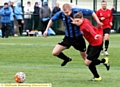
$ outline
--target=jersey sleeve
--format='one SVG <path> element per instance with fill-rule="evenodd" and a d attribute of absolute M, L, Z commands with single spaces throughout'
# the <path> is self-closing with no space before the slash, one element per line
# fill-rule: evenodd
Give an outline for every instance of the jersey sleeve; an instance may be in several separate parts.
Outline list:
<path fill-rule="evenodd" d="M 96 14 L 99 19 L 100 21 L 101 19 L 101 17 L 99 15 L 99 11 L 100 10 L 96 11 Z"/>
<path fill-rule="evenodd" d="M 111 14 L 110 18 L 110 22 L 112 22 L 113 18 L 113 14 L 111 10 L 111 12 L 110 16 Z"/>
<path fill-rule="evenodd" d="M 92 15 L 94 11 L 89 9 L 79 8 L 75 8 L 77 12 L 82 12 L 84 16 L 85 15 Z"/>
<path fill-rule="evenodd" d="M 93 26 L 88 23 L 85 23 L 84 28 L 84 30 L 88 32 L 94 37 L 94 36 L 98 34 L 96 33 Z"/>
<path fill-rule="evenodd" d="M 59 19 L 62 13 L 62 11 L 60 11 L 56 13 L 51 19 L 53 21 L 54 23 L 54 21 Z"/>

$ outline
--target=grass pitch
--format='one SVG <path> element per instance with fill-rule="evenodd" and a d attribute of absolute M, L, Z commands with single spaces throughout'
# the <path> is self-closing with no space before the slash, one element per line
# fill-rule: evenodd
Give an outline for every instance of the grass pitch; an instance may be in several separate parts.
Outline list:
<path fill-rule="evenodd" d="M 41 37 L 9 37 L 7 40 L 6 38 L 4 39 L 0 38 L 0 83 L 17 83 L 14 81 L 14 77 L 15 73 L 21 71 L 25 73 L 27 77 L 25 83 L 51 83 L 52 85 L 52 87 L 119 87 L 120 85 L 120 54 L 119 56 L 120 48 L 120 35 L 118 34 L 111 34 L 110 39 L 110 46 L 108 50 L 110 55 L 109 55 L 111 67 L 110 71 L 107 71 L 105 67 L 101 64 L 102 65 L 97 66 L 98 71 L 102 78 L 102 81 L 98 82 L 95 82 L 87 81 L 93 77 L 91 73 L 88 69 L 84 64 L 83 60 L 80 55 L 78 51 L 77 51 L 72 47 L 69 49 L 64 51 L 65 54 L 73 58 L 73 61 L 69 63 L 64 67 L 61 67 L 60 65 L 62 61 L 56 57 L 52 56 L 51 51 L 52 53 L 52 50 L 57 43 L 62 40 L 63 36 L 51 36 L 47 38 Z M 100 56 L 100 58 L 106 57 L 104 56 Z"/>

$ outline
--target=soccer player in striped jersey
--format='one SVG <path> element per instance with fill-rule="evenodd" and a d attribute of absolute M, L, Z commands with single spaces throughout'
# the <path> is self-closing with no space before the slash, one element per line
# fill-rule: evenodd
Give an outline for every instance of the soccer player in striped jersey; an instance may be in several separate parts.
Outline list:
<path fill-rule="evenodd" d="M 86 18 L 84 18 L 82 13 L 80 12 L 79 12 L 74 15 L 74 19 L 71 18 L 73 24 L 75 24 L 80 27 L 80 29 L 83 33 L 83 35 L 87 41 L 88 41 L 89 45 L 87 49 L 87 57 L 86 57 L 84 62 L 86 66 L 88 66 L 94 77 L 92 80 L 93 81 L 98 81 L 102 80 L 102 79 L 98 73 L 96 67 L 96 65 L 100 65 L 98 64 L 103 63 L 107 69 L 108 71 L 110 67 L 110 65 L 107 57 L 100 60 L 97 58 L 99 57 L 102 45 L 103 37 L 103 31 L 101 27 L 99 28 L 96 27 L 92 25 L 90 21 Z"/>
<path fill-rule="evenodd" d="M 72 60 L 71 58 L 65 55 L 62 51 L 71 47 L 72 46 L 77 50 L 79 51 L 83 59 L 87 58 L 86 57 L 86 46 L 85 41 L 79 28 L 79 27 L 71 23 L 72 22 L 70 18 L 74 16 L 74 14 L 78 12 L 82 12 L 85 15 L 92 15 L 97 22 L 97 23 L 101 25 L 101 23 L 98 18 L 96 14 L 91 10 L 87 9 L 75 8 L 71 8 L 71 6 L 70 5 L 66 3 L 66 5 L 65 3 L 62 7 L 63 11 L 60 11 L 55 14 L 50 20 L 45 31 L 43 35 L 45 36 L 43 37 L 47 37 L 47 34 L 48 30 L 54 21 L 59 20 L 57 19 L 61 18 L 64 24 L 65 28 L 65 36 L 54 48 L 52 52 L 52 55 L 56 56 L 64 61 L 62 62 L 61 66 L 65 66 L 66 64 Z"/>
<path fill-rule="evenodd" d="M 102 1 L 101 6 L 103 7 L 97 11 L 96 10 L 96 14 L 101 22 L 103 23 L 103 27 L 102 25 L 103 29 L 103 30 L 105 41 L 105 50 L 103 50 L 103 47 L 101 52 L 103 56 L 105 54 L 107 57 L 109 55 L 107 49 L 108 51 L 109 43 L 109 37 L 111 28 L 113 24 L 112 23 L 113 18 L 112 11 L 109 9 L 107 9 L 107 2 L 106 1 Z"/>

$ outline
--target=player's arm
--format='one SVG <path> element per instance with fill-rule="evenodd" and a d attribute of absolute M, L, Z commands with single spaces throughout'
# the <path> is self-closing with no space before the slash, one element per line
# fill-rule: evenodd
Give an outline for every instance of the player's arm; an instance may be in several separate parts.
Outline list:
<path fill-rule="evenodd" d="M 103 37 L 101 35 L 96 33 L 91 25 L 87 24 L 86 23 L 82 30 L 89 32 L 96 41 L 97 39 Z"/>
<path fill-rule="evenodd" d="M 111 10 L 110 22 L 110 26 L 114 25 L 113 24 L 112 21 L 113 19 L 113 15 Z"/>
<path fill-rule="evenodd" d="M 97 36 L 97 33 L 96 33 L 91 25 L 86 23 L 84 27 L 84 30 L 88 32 L 89 32 L 94 38 L 96 34 Z"/>
<path fill-rule="evenodd" d="M 92 16 L 95 20 L 97 23 L 97 24 L 102 26 L 104 24 L 102 24 L 97 16 L 93 10 L 87 9 L 79 9 L 79 11 L 82 11 L 83 15 L 92 15 Z"/>
<path fill-rule="evenodd" d="M 95 13 L 94 11 L 92 14 L 93 17 L 96 21 L 98 25 L 102 26 L 104 24 L 101 22 L 100 21 L 96 14 Z"/>
<path fill-rule="evenodd" d="M 87 23 L 85 27 L 87 28 L 85 28 L 88 32 L 89 30 L 89 32 L 94 38 L 94 39 L 98 40 L 97 39 L 102 37 L 102 35 L 97 33 L 93 28 L 95 28 L 90 25 L 88 24 Z"/>
<path fill-rule="evenodd" d="M 48 23 L 48 24 L 44 33 L 43 34 L 44 37 L 47 37 L 48 30 L 51 26 L 53 23 L 51 19 Z"/>
<path fill-rule="evenodd" d="M 98 34 L 94 31 L 93 27 L 86 28 L 88 32 L 89 31 L 90 33 L 94 37 L 94 39 L 96 39 L 97 40 L 99 38 L 103 37 L 100 34 Z M 89 30 L 88 29 L 89 29 Z"/>
<path fill-rule="evenodd" d="M 49 21 L 45 31 L 43 34 L 44 37 L 47 37 L 48 30 L 52 25 L 54 21 L 59 19 L 60 17 L 61 12 L 57 12 Z"/>

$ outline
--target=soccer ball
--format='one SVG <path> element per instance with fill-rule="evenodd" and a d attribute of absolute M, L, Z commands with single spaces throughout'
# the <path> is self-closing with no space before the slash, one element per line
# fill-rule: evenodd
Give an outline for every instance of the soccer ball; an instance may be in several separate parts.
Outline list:
<path fill-rule="evenodd" d="M 26 76 L 24 72 L 17 72 L 14 77 L 14 78 L 17 83 L 22 83 L 26 80 Z"/>

